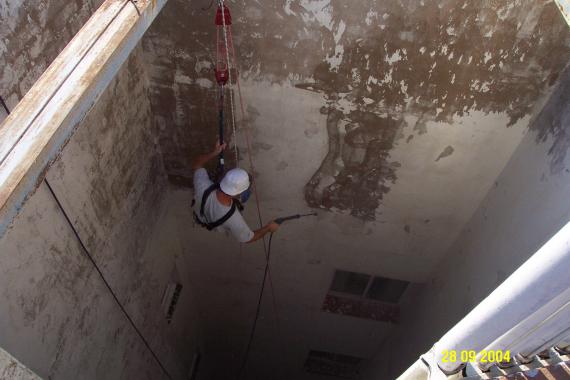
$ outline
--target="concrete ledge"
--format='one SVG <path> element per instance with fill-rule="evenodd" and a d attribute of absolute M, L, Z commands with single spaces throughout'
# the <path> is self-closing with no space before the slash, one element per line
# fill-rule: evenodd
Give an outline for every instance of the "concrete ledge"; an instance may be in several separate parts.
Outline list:
<path fill-rule="evenodd" d="M 106 0 L 35 84 L 0 127 L 0 238 L 5 233 L 27 199 L 35 190 L 43 178 L 47 169 L 70 138 L 74 130 L 98 99 L 167 1 L 163 0 Z"/>
<path fill-rule="evenodd" d="M 16 359 L 4 350 L 0 348 L 0 379 L 23 380 L 41 380 L 41 378 L 32 371 L 26 367 Z"/>
<path fill-rule="evenodd" d="M 570 27 L 570 0 L 555 0 L 556 3 L 558 7 L 562 13 L 565 19 L 569 25 Z"/>

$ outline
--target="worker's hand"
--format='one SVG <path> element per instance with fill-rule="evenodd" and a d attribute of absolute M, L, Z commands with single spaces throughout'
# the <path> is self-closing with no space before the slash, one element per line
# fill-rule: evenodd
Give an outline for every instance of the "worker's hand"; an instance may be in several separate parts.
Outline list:
<path fill-rule="evenodd" d="M 217 141 L 213 152 L 211 152 L 215 155 L 219 155 L 225 148 L 226 150 L 227 145 L 226 143 L 220 144 L 219 141 Z"/>
<path fill-rule="evenodd" d="M 267 226 L 270 232 L 276 232 L 280 226 L 280 225 L 272 221 Z"/>

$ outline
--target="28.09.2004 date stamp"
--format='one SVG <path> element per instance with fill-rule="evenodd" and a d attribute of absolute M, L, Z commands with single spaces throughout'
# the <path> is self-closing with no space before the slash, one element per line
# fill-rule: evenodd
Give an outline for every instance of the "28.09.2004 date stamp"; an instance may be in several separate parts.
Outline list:
<path fill-rule="evenodd" d="M 483 350 L 479 352 L 479 358 L 477 352 L 473 350 L 463 350 L 459 351 L 453 350 L 443 350 L 442 353 L 443 356 L 441 360 L 445 363 L 454 363 L 459 361 L 464 363 L 469 362 L 491 363 L 500 362 L 509 362 L 511 358 L 510 350 L 502 351 L 504 350 Z"/>

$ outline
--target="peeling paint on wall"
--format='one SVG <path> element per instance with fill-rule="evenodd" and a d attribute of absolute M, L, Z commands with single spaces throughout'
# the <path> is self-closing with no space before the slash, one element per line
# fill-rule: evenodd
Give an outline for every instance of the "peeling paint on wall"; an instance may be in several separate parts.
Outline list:
<path fill-rule="evenodd" d="M 352 112 L 349 124 L 341 125 L 342 112 L 334 109 L 327 110 L 323 108 L 322 112 L 327 112 L 327 128 L 329 143 L 329 150 L 319 169 L 313 176 L 305 188 L 305 197 L 309 206 L 348 212 L 352 215 L 365 220 L 375 220 L 375 211 L 379 204 L 383 195 L 389 191 L 389 183 L 393 183 L 396 179 L 395 172 L 400 163 L 389 161 L 389 151 L 392 147 L 396 138 L 401 121 L 397 121 L 390 118 L 382 118 L 372 113 Z"/>
<path fill-rule="evenodd" d="M 435 161 L 437 162 L 444 158 L 448 157 L 452 155 L 454 151 L 454 148 L 451 146 L 447 146 L 439 155 L 436 159 Z"/>
<path fill-rule="evenodd" d="M 241 77 L 250 81 L 268 81 L 278 86 L 292 86 L 322 94 L 326 110 L 332 115 L 323 127 L 329 134 L 329 153 L 306 187 L 306 200 L 310 206 L 346 212 L 366 220 L 374 220 L 374 212 L 397 177 L 396 170 L 389 158 L 390 144 L 397 144 L 402 137 L 399 133 L 370 146 L 369 162 L 356 164 L 355 155 L 367 152 L 361 141 L 344 141 L 352 136 L 375 141 L 374 135 L 385 133 L 382 120 L 389 119 L 405 128 L 404 116 L 413 115 L 415 120 L 413 127 L 416 137 L 429 132 L 427 123 L 431 121 L 446 123 L 450 129 L 455 120 L 476 111 L 508 114 L 509 126 L 529 115 L 537 101 L 555 82 L 570 57 L 570 32 L 555 6 L 546 0 L 488 1 L 447 0 L 443 1 L 428 0 L 420 2 L 409 0 L 386 2 L 374 0 L 349 4 L 338 0 L 313 1 L 291 0 L 284 3 L 262 6 L 237 2 L 231 4 Z M 204 151 L 216 137 L 215 92 L 211 87 L 214 40 L 213 9 L 202 11 L 200 3 L 191 4 L 172 0 L 145 40 L 145 51 L 152 64 L 153 110 L 162 131 L 160 140 L 170 176 L 190 177 L 188 151 Z M 371 194 L 365 202 L 355 201 L 353 189 L 365 171 L 364 167 L 376 168 L 378 183 L 365 185 Z M 259 127 L 247 114 L 248 126 Z M 341 154 L 343 147 L 352 152 L 352 157 Z M 405 140 L 409 143 L 415 135 L 411 133 Z M 348 130 L 336 133 L 335 128 Z"/>

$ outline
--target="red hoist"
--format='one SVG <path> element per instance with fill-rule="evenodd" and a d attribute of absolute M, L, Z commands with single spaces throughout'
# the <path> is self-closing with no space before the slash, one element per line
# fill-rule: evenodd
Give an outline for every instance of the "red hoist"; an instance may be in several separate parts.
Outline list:
<path fill-rule="evenodd" d="M 232 74 L 237 76 L 237 70 L 232 71 L 235 67 L 235 61 L 233 66 L 230 60 L 230 52 L 234 57 L 233 42 L 231 27 L 232 20 L 229 9 L 224 5 L 222 0 L 219 0 L 215 19 L 216 29 L 216 44 L 217 48 L 216 59 L 215 75 L 218 86 L 219 141 L 222 145 L 224 141 L 224 95 L 226 84 L 232 85 Z M 233 99 L 233 94 L 230 87 L 231 115 L 231 120 L 235 135 L 235 123 Z M 224 156 L 222 151 L 219 156 L 218 174 L 223 176 L 224 166 Z"/>

